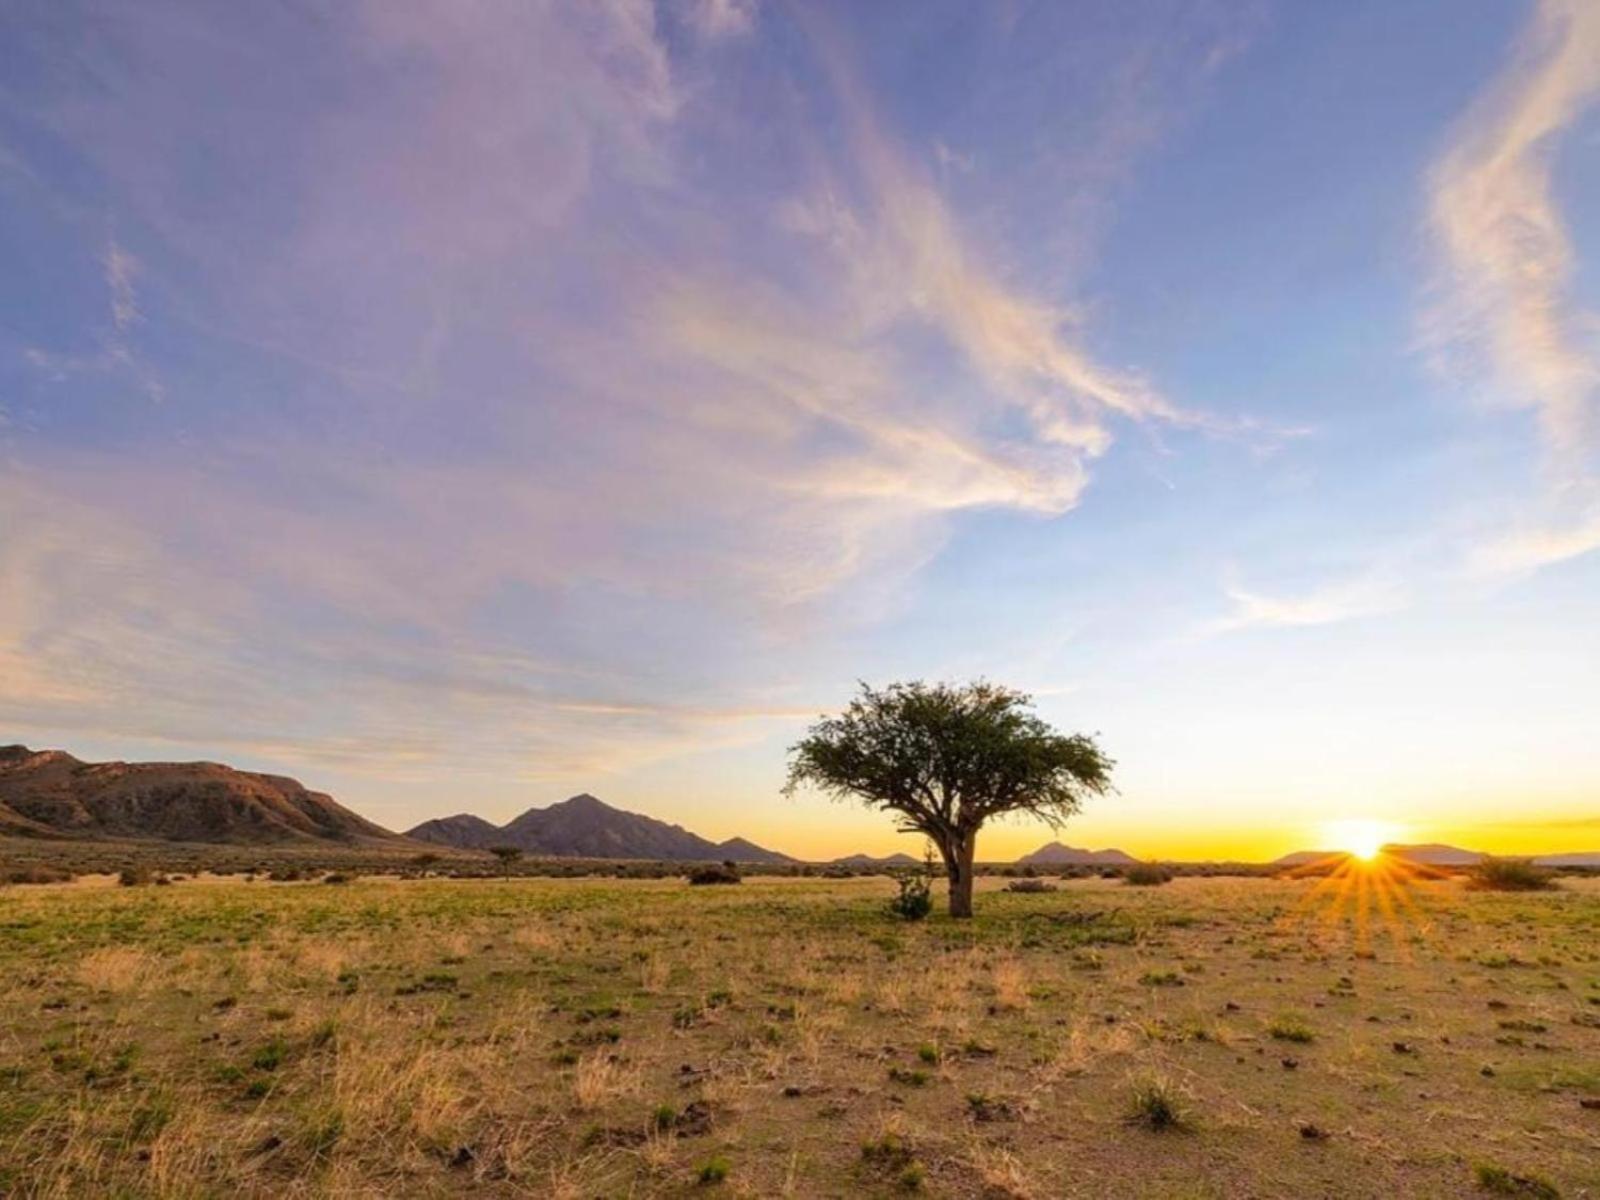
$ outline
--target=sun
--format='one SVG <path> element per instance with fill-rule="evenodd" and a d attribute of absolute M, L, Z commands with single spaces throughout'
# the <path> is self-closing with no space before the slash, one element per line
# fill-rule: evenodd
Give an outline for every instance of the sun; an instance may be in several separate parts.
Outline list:
<path fill-rule="evenodd" d="M 1351 856 L 1369 863 L 1377 858 L 1384 845 L 1394 840 L 1394 827 L 1385 822 L 1367 818 L 1349 818 L 1330 823 L 1326 828 L 1332 848 L 1348 852 Z"/>

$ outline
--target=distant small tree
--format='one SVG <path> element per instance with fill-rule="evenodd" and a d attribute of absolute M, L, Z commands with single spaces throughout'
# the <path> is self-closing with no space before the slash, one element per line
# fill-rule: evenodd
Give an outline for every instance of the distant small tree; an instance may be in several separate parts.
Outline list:
<path fill-rule="evenodd" d="M 838 799 L 853 799 L 899 815 L 901 831 L 925 833 L 941 856 L 949 884 L 949 912 L 954 917 L 971 917 L 976 836 L 987 819 L 1018 813 L 1039 817 L 1054 828 L 1079 811 L 1085 798 L 1110 792 L 1112 763 L 1090 736 L 1058 733 L 1032 711 L 1031 696 L 981 680 L 967 685 L 900 683 L 877 689 L 865 684 L 843 713 L 817 721 L 791 750 L 786 794 L 810 787 Z"/>
<path fill-rule="evenodd" d="M 508 845 L 498 845 L 490 848 L 490 852 L 496 857 L 500 864 L 503 876 L 509 880 L 511 868 L 522 856 L 524 851 L 519 847 Z"/>

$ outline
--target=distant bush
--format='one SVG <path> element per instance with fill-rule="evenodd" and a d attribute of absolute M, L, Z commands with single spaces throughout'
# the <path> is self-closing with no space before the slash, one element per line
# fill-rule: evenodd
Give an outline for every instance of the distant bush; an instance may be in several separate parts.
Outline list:
<path fill-rule="evenodd" d="M 344 872 L 331 872 L 323 878 L 323 883 L 331 885 L 342 885 L 351 882 L 352 876 Z"/>
<path fill-rule="evenodd" d="M 1032 877 L 1012 879 L 1005 887 L 1008 892 L 1023 893 L 1038 893 L 1053 892 L 1058 890 L 1057 886 L 1043 879 Z"/>
<path fill-rule="evenodd" d="M 267 877 L 271 882 L 290 882 L 303 880 L 305 876 L 301 868 L 297 867 L 278 867 L 270 871 Z"/>
<path fill-rule="evenodd" d="M 611 873 L 617 878 L 640 879 L 662 879 L 671 877 L 677 872 L 669 865 L 659 862 L 648 862 L 644 863 L 618 863 Z"/>
<path fill-rule="evenodd" d="M 119 885 L 125 887 L 141 886 L 151 883 L 151 875 L 148 868 L 140 866 L 131 866 L 121 869 L 118 878 Z"/>
<path fill-rule="evenodd" d="M 709 885 L 738 884 L 742 882 L 742 877 L 736 865 L 727 862 L 720 864 L 710 864 L 693 868 L 688 874 L 688 881 L 690 885 L 700 886 Z"/>
<path fill-rule="evenodd" d="M 60 868 L 38 865 L 13 868 L 8 870 L 1 881 L 8 884 L 46 884 L 68 882 L 75 878 L 73 872 Z"/>
<path fill-rule="evenodd" d="M 1554 887 L 1552 873 L 1534 865 L 1530 860 L 1518 859 L 1485 858 L 1468 871 L 1467 886 L 1476 890 L 1517 891 L 1547 890 Z"/>
<path fill-rule="evenodd" d="M 1172 872 L 1164 866 L 1152 863 L 1140 863 L 1127 868 L 1124 874 L 1125 883 L 1136 886 L 1159 886 L 1169 883 L 1173 877 Z"/>

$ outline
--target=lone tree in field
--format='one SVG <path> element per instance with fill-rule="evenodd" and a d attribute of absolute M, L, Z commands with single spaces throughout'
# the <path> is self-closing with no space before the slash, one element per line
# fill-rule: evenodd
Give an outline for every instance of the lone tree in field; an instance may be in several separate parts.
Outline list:
<path fill-rule="evenodd" d="M 511 868 L 522 856 L 524 851 L 519 847 L 508 845 L 498 845 L 490 847 L 490 852 L 499 861 L 504 878 L 509 879 Z"/>
<path fill-rule="evenodd" d="M 1033 713 L 1029 695 L 981 681 L 963 686 L 911 682 L 876 689 L 866 684 L 840 715 L 820 719 L 791 750 L 786 794 L 809 786 L 838 799 L 853 799 L 899 815 L 901 831 L 925 833 L 942 857 L 949 883 L 949 910 L 952 917 L 971 917 L 976 836 L 989 818 L 1017 813 L 1040 817 L 1054 828 L 1079 811 L 1084 798 L 1109 792 L 1112 763 L 1090 736 L 1060 734 Z"/>

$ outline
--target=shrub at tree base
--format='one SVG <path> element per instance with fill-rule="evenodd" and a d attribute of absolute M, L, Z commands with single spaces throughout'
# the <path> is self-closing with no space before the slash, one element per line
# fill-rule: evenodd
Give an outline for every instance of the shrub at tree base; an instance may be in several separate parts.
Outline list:
<path fill-rule="evenodd" d="M 927 918 L 932 908 L 930 873 L 925 871 L 920 873 L 907 873 L 896 876 L 899 894 L 888 903 L 891 914 L 909 921 L 915 921 Z"/>

